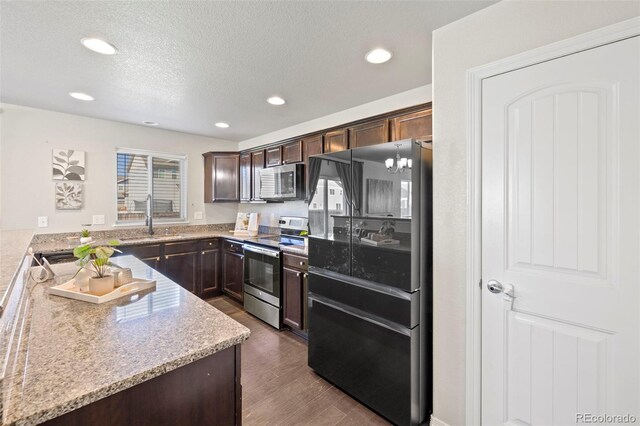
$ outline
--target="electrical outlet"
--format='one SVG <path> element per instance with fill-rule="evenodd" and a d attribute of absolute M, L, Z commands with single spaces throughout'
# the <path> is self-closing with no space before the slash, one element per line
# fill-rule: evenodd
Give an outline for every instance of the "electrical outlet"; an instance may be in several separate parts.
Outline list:
<path fill-rule="evenodd" d="M 38 227 L 43 228 L 49 227 L 48 226 L 48 216 L 39 216 L 38 219 Z"/>
<path fill-rule="evenodd" d="M 104 225 L 105 223 L 105 216 L 103 215 L 93 215 L 92 220 L 92 224 L 95 225 Z"/>
<path fill-rule="evenodd" d="M 195 211 L 197 212 L 194 212 L 194 219 L 197 220 L 202 220 L 203 218 L 203 212 L 199 211 Z"/>

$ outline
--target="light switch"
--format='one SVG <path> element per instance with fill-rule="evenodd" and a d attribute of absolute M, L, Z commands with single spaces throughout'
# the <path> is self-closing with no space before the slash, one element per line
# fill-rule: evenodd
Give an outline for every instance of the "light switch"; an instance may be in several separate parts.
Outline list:
<path fill-rule="evenodd" d="M 203 212 L 199 211 L 195 211 L 197 212 L 194 212 L 194 219 L 197 220 L 202 220 L 203 218 Z"/>
<path fill-rule="evenodd" d="M 92 224 L 95 225 L 101 225 L 105 224 L 105 216 L 103 215 L 93 215 L 92 220 Z"/>
<path fill-rule="evenodd" d="M 49 227 L 48 226 L 48 216 L 39 216 L 38 219 L 38 227 L 43 228 Z"/>

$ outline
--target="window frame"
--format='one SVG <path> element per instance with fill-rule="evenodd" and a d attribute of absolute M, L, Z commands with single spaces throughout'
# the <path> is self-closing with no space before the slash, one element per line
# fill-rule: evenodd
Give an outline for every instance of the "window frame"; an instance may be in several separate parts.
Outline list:
<path fill-rule="evenodd" d="M 188 187 L 187 177 L 188 159 L 188 155 L 140 149 L 128 148 L 121 148 L 117 147 L 115 154 L 115 222 L 113 226 L 145 226 L 145 220 L 118 220 L 118 154 L 139 155 L 143 155 L 148 157 L 147 166 L 148 186 L 147 191 L 147 195 L 153 192 L 153 158 L 160 158 L 170 160 L 175 160 L 180 162 L 180 181 L 181 185 L 180 192 L 180 209 L 181 217 L 165 219 L 157 218 L 153 218 L 153 223 L 164 224 L 181 224 L 188 223 L 187 201 Z"/>

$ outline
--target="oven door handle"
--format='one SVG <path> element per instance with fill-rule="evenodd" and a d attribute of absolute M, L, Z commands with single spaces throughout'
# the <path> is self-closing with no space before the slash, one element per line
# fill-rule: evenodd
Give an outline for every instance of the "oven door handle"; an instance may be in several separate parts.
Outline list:
<path fill-rule="evenodd" d="M 260 254 L 264 254 L 264 255 L 276 258 L 280 258 L 280 252 L 278 251 L 271 250 L 249 245 L 243 245 L 243 250 Z"/>

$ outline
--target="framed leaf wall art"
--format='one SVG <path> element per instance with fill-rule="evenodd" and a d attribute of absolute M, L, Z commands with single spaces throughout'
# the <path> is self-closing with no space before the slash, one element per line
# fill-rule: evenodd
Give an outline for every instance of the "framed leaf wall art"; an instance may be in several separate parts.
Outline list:
<path fill-rule="evenodd" d="M 53 149 L 52 162 L 53 180 L 79 181 L 85 181 L 85 152 L 72 150 L 58 149 Z"/>
<path fill-rule="evenodd" d="M 57 210 L 81 210 L 83 203 L 83 184 L 74 182 L 58 182 L 54 184 L 55 186 L 55 206 Z"/>

